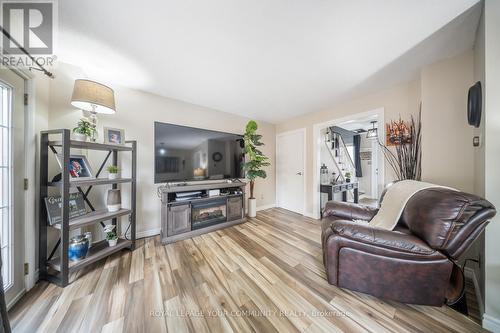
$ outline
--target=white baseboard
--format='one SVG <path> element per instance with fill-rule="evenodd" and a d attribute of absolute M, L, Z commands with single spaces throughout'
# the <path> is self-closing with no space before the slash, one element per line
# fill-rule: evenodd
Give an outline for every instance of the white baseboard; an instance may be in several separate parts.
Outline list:
<path fill-rule="evenodd" d="M 492 316 L 487 315 L 489 314 L 484 314 L 482 323 L 484 328 L 493 332 L 494 333 L 500 333 L 500 319 Z"/>
<path fill-rule="evenodd" d="M 139 230 L 136 234 L 136 239 L 143 238 L 159 235 L 161 231 L 161 228 L 156 228 L 148 230 L 140 231 Z"/>
<path fill-rule="evenodd" d="M 311 212 L 305 212 L 303 215 L 310 218 L 315 219 L 319 219 L 319 217 L 317 217 Z"/>
<path fill-rule="evenodd" d="M 270 205 L 265 205 L 256 207 L 256 211 L 264 210 L 272 208 L 274 208 L 277 206 L 274 204 L 268 204 Z"/>
<path fill-rule="evenodd" d="M 19 300 L 26 292 L 25 288 L 24 290 L 23 288 L 6 306 L 8 311 L 9 310 L 19 301 Z"/>

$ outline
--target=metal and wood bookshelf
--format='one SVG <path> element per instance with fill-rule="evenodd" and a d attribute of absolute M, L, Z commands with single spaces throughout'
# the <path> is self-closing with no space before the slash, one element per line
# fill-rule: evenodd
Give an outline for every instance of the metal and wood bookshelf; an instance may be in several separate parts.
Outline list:
<path fill-rule="evenodd" d="M 136 172 L 137 146 L 136 141 L 127 141 L 125 145 L 116 145 L 70 140 L 70 129 L 45 130 L 40 133 L 40 165 L 39 220 L 39 273 L 40 279 L 44 279 L 57 284 L 63 287 L 69 284 L 69 277 L 70 273 L 102 259 L 125 248 L 134 249 L 136 237 Z M 119 237 L 117 246 L 109 247 L 106 240 L 93 243 L 85 258 L 78 261 L 69 261 L 68 257 L 69 237 L 70 230 L 76 229 L 98 223 L 104 226 L 104 221 L 111 220 L 113 225 L 117 225 L 118 217 L 129 215 L 130 227 L 130 237 Z M 116 212 L 96 211 L 88 196 L 94 186 L 105 185 L 111 185 L 114 190 L 122 183 L 131 183 L 130 208 L 123 208 Z M 71 149 L 82 149 L 108 151 L 106 156 L 95 175 L 95 179 L 71 180 L 68 167 Z M 119 152 L 131 152 L 131 176 L 127 178 L 110 179 L 98 178 L 110 157 L 113 165 L 117 165 Z M 47 196 L 49 187 L 54 187 L 58 189 L 62 198 L 61 217 L 61 222 L 53 225 L 49 225 L 44 200 Z M 74 218 L 69 218 L 69 197 L 71 188 L 76 188 L 91 211 L 85 215 Z M 48 161 L 50 152 L 60 157 L 61 163 L 61 180 L 54 182 L 48 180 Z M 47 234 L 48 228 L 53 228 L 59 232 L 59 239 L 51 252 L 47 257 Z M 51 142 L 51 138 L 57 136 L 59 140 Z M 60 256 L 55 256 L 58 249 Z"/>

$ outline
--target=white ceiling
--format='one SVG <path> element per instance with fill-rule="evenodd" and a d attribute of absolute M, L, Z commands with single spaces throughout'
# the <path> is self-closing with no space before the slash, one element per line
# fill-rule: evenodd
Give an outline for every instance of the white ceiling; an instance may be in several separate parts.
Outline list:
<path fill-rule="evenodd" d="M 148 1 L 114 0 L 59 1 L 59 40 L 57 52 L 60 61 L 80 66 L 89 78 L 112 84 L 130 87 L 244 116 L 276 123 L 294 116 L 327 108 L 346 96 L 379 89 L 385 85 L 409 79 L 422 64 L 448 56 L 472 46 L 479 10 L 459 21 L 453 32 L 442 28 L 476 4 L 479 0 L 358 0 L 354 1 L 336 0 L 217 0 L 205 1 L 183 0 L 152 0 Z"/>

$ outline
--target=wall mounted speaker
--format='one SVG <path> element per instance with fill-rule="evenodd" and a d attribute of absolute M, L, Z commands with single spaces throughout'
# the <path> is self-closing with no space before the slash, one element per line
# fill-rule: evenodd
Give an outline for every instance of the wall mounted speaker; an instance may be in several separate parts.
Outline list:
<path fill-rule="evenodd" d="M 482 110 L 482 89 L 480 81 L 478 81 L 469 89 L 468 94 L 468 100 L 467 111 L 468 123 L 476 128 L 480 126 Z"/>

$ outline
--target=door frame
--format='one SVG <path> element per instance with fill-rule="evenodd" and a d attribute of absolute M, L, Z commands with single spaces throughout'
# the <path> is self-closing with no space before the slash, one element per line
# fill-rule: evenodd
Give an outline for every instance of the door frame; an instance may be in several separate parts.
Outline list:
<path fill-rule="evenodd" d="M 300 214 L 305 215 L 306 211 L 306 202 L 305 198 L 307 185 L 307 165 L 306 167 L 307 151 L 306 136 L 307 132 L 306 128 L 300 128 L 298 129 L 292 130 L 276 134 L 276 148 L 275 146 L 276 154 L 276 198 L 275 196 L 276 207 L 279 207 L 279 203 L 278 199 L 279 195 L 279 179 L 277 166 L 278 164 L 279 154 L 278 142 L 279 138 L 288 135 L 298 133 L 302 133 L 303 137 L 303 186 L 304 186 L 302 211 L 301 209 Z"/>
<path fill-rule="evenodd" d="M 38 279 L 38 270 L 36 267 L 36 243 L 37 239 L 36 216 L 37 209 L 36 194 L 37 190 L 36 177 L 36 168 L 32 168 L 32 172 L 28 172 L 28 166 L 36 164 L 36 154 L 38 145 L 30 144 L 33 140 L 37 142 L 37 137 L 35 131 L 35 93 L 34 80 L 35 76 L 28 70 L 11 68 L 12 71 L 24 80 L 24 93 L 28 95 L 28 105 L 24 105 L 24 153 L 25 161 L 24 176 L 28 181 L 28 190 L 24 190 L 24 259 L 24 263 L 28 263 L 29 267 L 28 274 L 24 275 L 24 289 L 6 305 L 8 310 L 29 290 L 34 286 Z"/>
<path fill-rule="evenodd" d="M 378 124 L 383 124 L 378 126 L 378 137 L 381 142 L 384 142 L 385 138 L 385 121 L 384 117 L 385 111 L 384 107 L 380 107 L 372 110 L 358 113 L 316 124 L 313 125 L 313 172 L 313 180 L 312 184 L 313 202 L 312 216 L 316 219 L 320 219 L 320 180 L 319 167 L 321 163 L 320 156 L 321 146 L 323 142 L 320 137 L 322 129 L 343 123 L 347 121 L 365 118 L 370 116 L 377 115 Z M 385 183 L 385 161 L 382 155 L 381 157 L 382 152 L 379 148 L 379 155 L 378 162 L 379 174 L 381 177 L 379 183 Z M 377 191 L 380 193 L 379 188 Z"/>

